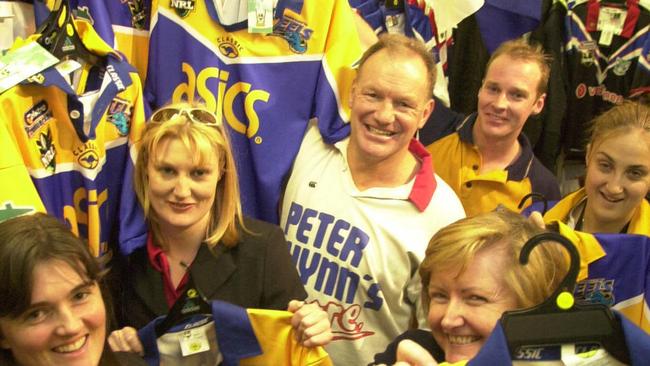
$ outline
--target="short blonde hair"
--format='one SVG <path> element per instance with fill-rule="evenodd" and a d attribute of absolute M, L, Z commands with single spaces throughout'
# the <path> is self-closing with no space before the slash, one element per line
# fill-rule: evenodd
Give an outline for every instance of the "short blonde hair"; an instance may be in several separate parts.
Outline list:
<path fill-rule="evenodd" d="M 531 44 L 522 38 L 520 38 L 503 42 L 492 54 L 486 65 L 486 73 L 492 63 L 499 57 L 503 55 L 510 57 L 512 59 L 535 63 L 539 67 L 540 73 L 540 79 L 537 88 L 537 95 L 538 97 L 547 92 L 550 69 L 551 56 L 545 53 L 544 52 L 542 46 L 538 44 Z"/>
<path fill-rule="evenodd" d="M 460 220 L 438 231 L 430 241 L 427 249 L 425 258 L 419 269 L 423 287 L 422 298 L 424 308 L 428 309 L 430 301 L 428 291 L 431 275 L 435 272 L 451 270 L 464 272 L 480 250 L 499 250 L 508 257 L 505 262 L 506 270 L 504 274 L 506 285 L 516 295 L 518 308 L 524 308 L 536 305 L 542 302 L 552 294 L 562 280 L 568 269 L 567 257 L 561 244 L 545 243 L 536 247 L 530 254 L 528 263 L 524 265 L 519 264 L 519 255 L 525 243 L 534 236 L 544 231 L 520 215 L 506 209 L 499 209 Z"/>
<path fill-rule="evenodd" d="M 165 249 L 165 241 L 161 234 L 159 224 L 155 213 L 151 208 L 148 192 L 148 177 L 147 170 L 148 164 L 156 159 L 155 150 L 164 139 L 177 139 L 195 156 L 195 163 L 201 164 L 211 156 L 217 156 L 220 177 L 216 189 L 216 196 L 210 214 L 210 221 L 206 234 L 206 243 L 213 248 L 220 240 L 227 246 L 234 246 L 239 239 L 238 225 L 244 229 L 236 167 L 228 136 L 222 125 L 209 125 L 194 122 L 183 114 L 177 114 L 168 120 L 156 122 L 149 121 L 146 126 L 141 140 L 138 147 L 138 155 L 135 167 L 134 186 L 138 199 L 142 206 L 150 227 L 157 242 Z M 205 107 L 199 104 L 177 103 L 160 108 L 194 109 L 198 108 L 210 113 Z"/>
<path fill-rule="evenodd" d="M 434 58 L 431 52 L 427 49 L 425 44 L 421 40 L 404 36 L 400 34 L 394 34 L 384 33 L 378 37 L 378 41 L 369 47 L 364 53 L 359 61 L 356 73 L 361 74 L 363 70 L 363 66 L 370 57 L 382 50 L 386 50 L 391 55 L 399 55 L 411 52 L 422 61 L 426 69 L 426 85 L 427 93 L 426 97 L 429 99 L 433 97 L 433 91 L 436 79 L 436 66 Z"/>

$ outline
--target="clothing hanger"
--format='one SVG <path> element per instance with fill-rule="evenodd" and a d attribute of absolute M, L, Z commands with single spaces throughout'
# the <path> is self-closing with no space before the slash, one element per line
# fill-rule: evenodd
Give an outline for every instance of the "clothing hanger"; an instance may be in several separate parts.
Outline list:
<path fill-rule="evenodd" d="M 557 233 L 548 232 L 537 235 L 530 239 L 523 247 L 519 258 L 520 264 L 525 265 L 528 261 L 529 255 L 535 246 L 546 241 L 553 241 L 559 243 L 568 250 L 570 257 L 570 269 L 554 293 L 543 303 L 527 309 L 505 312 L 500 321 L 506 337 L 511 357 L 515 355 L 518 349 L 523 346 L 538 346 L 583 343 L 598 343 L 611 355 L 621 362 L 630 365 L 630 359 L 620 323 L 608 307 L 602 304 L 584 305 L 574 305 L 573 292 L 578 274 L 580 263 L 579 253 L 573 244 L 566 238 Z"/>
<path fill-rule="evenodd" d="M 212 309 L 209 303 L 192 280 L 190 276 L 186 289 L 174 304 L 163 321 L 156 325 L 155 329 L 156 337 L 160 337 L 175 325 L 190 317 L 195 315 L 212 314 Z"/>
<path fill-rule="evenodd" d="M 529 198 L 533 201 L 533 205 L 535 201 L 535 198 L 539 199 L 538 200 L 543 202 L 543 208 L 542 215 L 543 215 L 547 212 L 548 206 L 548 202 L 546 198 L 543 194 L 535 192 L 531 192 L 523 197 L 520 201 L 518 205 L 518 209 L 521 210 Z"/>
<path fill-rule="evenodd" d="M 72 59 L 95 65 L 100 58 L 88 50 L 82 42 L 77 32 L 70 7 L 69 0 L 57 0 L 54 5 L 52 11 L 49 16 L 39 27 L 36 32 L 41 35 L 36 41 L 56 57 L 62 60 L 67 59 Z"/>

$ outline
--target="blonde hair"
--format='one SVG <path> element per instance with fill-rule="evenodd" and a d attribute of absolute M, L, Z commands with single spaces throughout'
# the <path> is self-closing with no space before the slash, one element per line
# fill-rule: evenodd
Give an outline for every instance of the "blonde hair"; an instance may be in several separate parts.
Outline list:
<path fill-rule="evenodd" d="M 461 274 L 465 271 L 480 250 L 498 250 L 506 256 L 504 278 L 507 286 L 515 294 L 519 308 L 525 308 L 539 304 L 551 295 L 563 278 L 568 269 L 568 263 L 563 247 L 559 244 L 544 243 L 534 248 L 526 265 L 519 264 L 519 255 L 525 243 L 534 236 L 544 231 L 520 215 L 506 209 L 497 210 L 462 219 L 438 231 L 430 241 L 427 249 L 425 258 L 419 269 L 423 287 L 422 298 L 424 308 L 428 309 L 430 299 L 428 291 L 431 275 L 435 272 L 454 270 Z"/>
<path fill-rule="evenodd" d="M 551 56 L 544 53 L 541 45 L 528 43 L 525 39 L 520 38 L 518 39 L 510 40 L 503 43 L 493 52 L 487 63 L 486 69 L 486 73 L 492 63 L 500 56 L 505 55 L 515 60 L 521 60 L 534 63 L 538 65 L 540 72 L 540 79 L 537 88 L 538 97 L 547 92 L 548 87 L 548 83 L 550 72 L 550 66 Z"/>
<path fill-rule="evenodd" d="M 212 248 L 221 240 L 225 246 L 234 246 L 239 239 L 238 226 L 244 228 L 237 175 L 235 163 L 227 134 L 222 124 L 218 126 L 194 122 L 182 113 L 175 115 L 166 121 L 148 122 L 139 145 L 134 177 L 134 188 L 139 201 L 143 208 L 151 230 L 157 242 L 165 249 L 165 241 L 161 233 L 158 220 L 155 213 L 151 208 L 148 192 L 148 179 L 147 170 L 148 164 L 156 159 L 155 150 L 164 139 L 178 139 L 195 157 L 194 163 L 202 164 L 211 156 L 217 156 L 220 177 L 216 189 L 216 196 L 210 214 L 210 221 L 207 229 L 205 242 Z M 183 103 L 177 103 L 161 108 L 194 109 L 203 109 L 206 113 L 211 113 L 203 105 Z"/>
<path fill-rule="evenodd" d="M 647 133 L 649 144 L 650 142 L 650 106 L 641 102 L 625 101 L 621 104 L 613 107 L 595 118 L 591 123 L 588 150 L 593 151 L 592 147 L 597 145 L 604 140 L 612 136 L 627 133 L 637 129 L 641 129 Z"/>

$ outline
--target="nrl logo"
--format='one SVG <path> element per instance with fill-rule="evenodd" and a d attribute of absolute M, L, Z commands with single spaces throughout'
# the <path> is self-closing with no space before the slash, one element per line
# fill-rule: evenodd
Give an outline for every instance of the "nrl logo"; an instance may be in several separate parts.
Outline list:
<path fill-rule="evenodd" d="M 170 0 L 170 7 L 174 9 L 177 14 L 178 15 L 182 18 L 188 16 L 189 12 L 194 10 L 195 8 L 195 0 Z"/>
<path fill-rule="evenodd" d="M 54 173 L 56 165 L 55 163 L 56 151 L 55 147 L 53 143 L 52 136 L 49 129 L 45 132 L 40 134 L 36 143 L 38 147 L 39 151 L 41 155 L 41 161 L 45 169 L 50 172 Z"/>

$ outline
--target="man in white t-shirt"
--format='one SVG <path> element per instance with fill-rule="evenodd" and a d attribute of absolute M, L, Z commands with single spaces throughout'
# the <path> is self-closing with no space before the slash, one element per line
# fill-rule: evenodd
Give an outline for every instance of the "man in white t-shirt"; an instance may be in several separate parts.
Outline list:
<path fill-rule="evenodd" d="M 334 145 L 324 143 L 316 124 L 311 124 L 304 139 L 286 188 L 282 205 L 281 225 L 289 242 L 291 254 L 308 293 L 308 302 L 316 302 L 330 314 L 334 339 L 326 348 L 336 365 L 362 365 L 371 362 L 375 353 L 383 350 L 392 339 L 410 327 L 421 325 L 426 327 L 425 315 L 420 307 L 421 288 L 417 269 L 424 255 L 429 239 L 442 227 L 464 216 L 462 205 L 452 189 L 433 172 L 430 156 L 419 142 L 412 137 L 422 127 L 433 109 L 432 91 L 435 78 L 434 63 L 431 55 L 420 41 L 397 35 L 386 35 L 368 49 L 360 61 L 357 76 L 351 90 L 350 136 Z"/>

